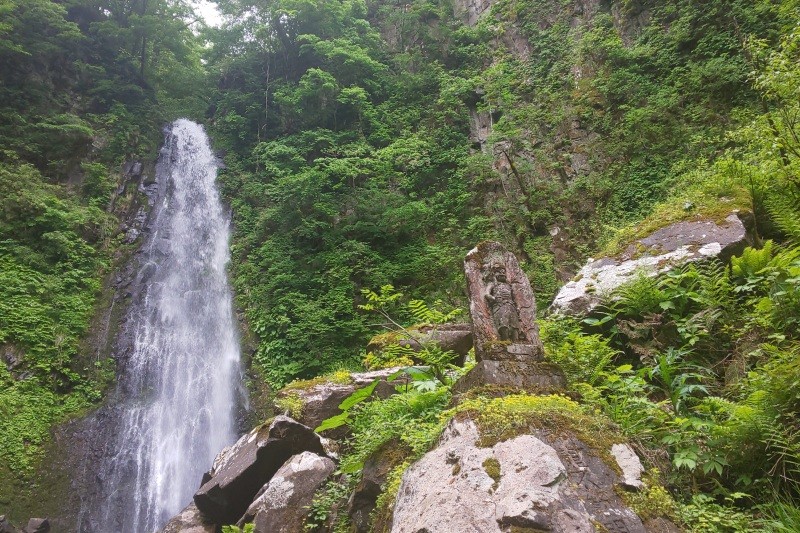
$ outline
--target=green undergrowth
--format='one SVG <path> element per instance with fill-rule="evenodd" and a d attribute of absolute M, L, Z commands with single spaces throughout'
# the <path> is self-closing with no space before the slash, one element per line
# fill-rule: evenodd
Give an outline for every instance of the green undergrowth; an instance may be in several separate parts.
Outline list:
<path fill-rule="evenodd" d="M 797 436 L 798 391 L 800 386 L 800 346 L 796 327 L 800 309 L 800 249 L 791 245 L 780 247 L 768 240 L 762 250 L 748 248 L 727 267 L 719 262 L 687 265 L 657 278 L 639 278 L 616 290 L 596 314 L 582 320 L 554 317 L 544 321 L 542 329 L 548 359 L 563 364 L 571 389 L 580 395 L 585 408 L 602 410 L 627 437 L 638 442 L 645 458 L 663 470 L 677 503 L 676 515 L 694 531 L 742 531 L 772 528 L 769 518 L 778 502 L 789 501 L 788 509 L 796 508 L 800 474 L 800 447 Z"/>

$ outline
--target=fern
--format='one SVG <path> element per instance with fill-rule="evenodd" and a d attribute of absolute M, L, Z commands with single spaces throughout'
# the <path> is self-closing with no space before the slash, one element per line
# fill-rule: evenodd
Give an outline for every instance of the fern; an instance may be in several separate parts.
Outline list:
<path fill-rule="evenodd" d="M 768 196 L 766 203 L 767 210 L 778 230 L 787 235 L 790 240 L 796 243 L 800 243 L 800 197 L 787 195 L 784 190 L 779 190 Z"/>
<path fill-rule="evenodd" d="M 411 300 L 408 305 L 408 309 L 415 321 L 422 323 L 441 324 L 451 321 L 461 313 L 461 309 L 455 308 L 448 312 L 443 312 L 429 306 L 422 300 Z M 441 306 L 443 301 L 437 300 L 433 305 Z"/>
<path fill-rule="evenodd" d="M 761 249 L 757 249 L 748 247 L 743 251 L 741 256 L 731 258 L 731 272 L 734 277 L 742 279 L 746 279 L 757 274 L 760 271 L 767 267 L 772 259 L 773 255 L 773 240 L 767 240 Z"/>

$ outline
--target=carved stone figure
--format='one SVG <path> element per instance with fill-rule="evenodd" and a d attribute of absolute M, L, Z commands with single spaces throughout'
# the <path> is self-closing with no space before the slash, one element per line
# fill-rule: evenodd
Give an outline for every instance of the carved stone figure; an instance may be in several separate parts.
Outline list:
<path fill-rule="evenodd" d="M 465 272 L 470 300 L 470 310 L 477 365 L 457 382 L 453 389 L 454 393 L 460 394 L 472 388 L 490 384 L 538 392 L 552 392 L 563 388 L 565 384 L 564 376 L 558 366 L 543 361 L 543 346 L 538 333 L 535 299 L 529 280 L 520 267 L 516 257 L 497 242 L 483 242 L 467 254 L 465 261 Z"/>
<path fill-rule="evenodd" d="M 505 341 L 517 342 L 526 340 L 524 333 L 520 329 L 519 314 L 514 301 L 513 288 L 507 279 L 505 266 L 500 262 L 496 262 L 489 266 L 489 276 L 491 280 L 487 284 L 485 297 L 490 305 L 495 326 L 500 340 Z"/>
<path fill-rule="evenodd" d="M 520 267 L 516 257 L 497 242 L 483 242 L 467 254 L 465 261 L 465 272 L 470 300 L 470 311 L 473 329 L 473 339 L 477 360 L 504 360 L 541 359 L 543 352 L 535 316 L 536 310 L 535 300 L 529 280 Z"/>

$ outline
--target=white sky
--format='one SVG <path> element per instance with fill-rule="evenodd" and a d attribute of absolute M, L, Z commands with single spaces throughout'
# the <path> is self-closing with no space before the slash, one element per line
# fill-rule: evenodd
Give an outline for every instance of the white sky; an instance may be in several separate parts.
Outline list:
<path fill-rule="evenodd" d="M 196 8 L 196 12 L 203 17 L 208 25 L 213 26 L 218 26 L 222 23 L 222 19 L 217 9 L 215 4 L 213 4 L 207 0 L 194 0 L 193 3 Z"/>

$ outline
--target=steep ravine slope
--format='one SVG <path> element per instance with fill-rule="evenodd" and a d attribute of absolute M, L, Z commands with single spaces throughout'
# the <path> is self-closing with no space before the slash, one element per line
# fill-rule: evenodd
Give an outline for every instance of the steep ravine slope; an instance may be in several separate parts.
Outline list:
<path fill-rule="evenodd" d="M 752 47 L 757 37 L 770 47 L 792 26 L 792 7 L 769 2 L 619 1 L 514 1 L 449 3 L 423 0 L 400 5 L 354 1 L 302 5 L 287 1 L 254 6 L 243 16 L 236 2 L 219 2 L 231 21 L 217 36 L 208 64 L 221 74 L 209 122 L 218 144 L 227 151 L 223 188 L 235 211 L 233 274 L 239 302 L 260 342 L 253 358 L 273 385 L 326 371 L 352 359 L 369 335 L 366 319 L 356 311 L 363 290 L 390 284 L 417 297 L 439 298 L 452 305 L 464 304 L 460 280 L 454 276 L 465 250 L 484 239 L 501 240 L 520 256 L 542 302 L 549 300 L 589 256 L 614 240 L 616 230 L 645 216 L 654 205 L 685 189 L 682 183 L 704 182 L 725 173 L 712 165 L 738 147 L 726 134 L 760 113 L 762 102 L 748 75 L 756 67 Z M 727 191 L 702 193 L 709 199 L 672 212 L 670 218 L 721 217 L 748 206 L 746 180 L 729 170 Z M 257 28 L 271 28 L 255 40 L 242 42 L 241 35 L 257 35 Z M 721 213 L 718 198 L 730 198 Z"/>

